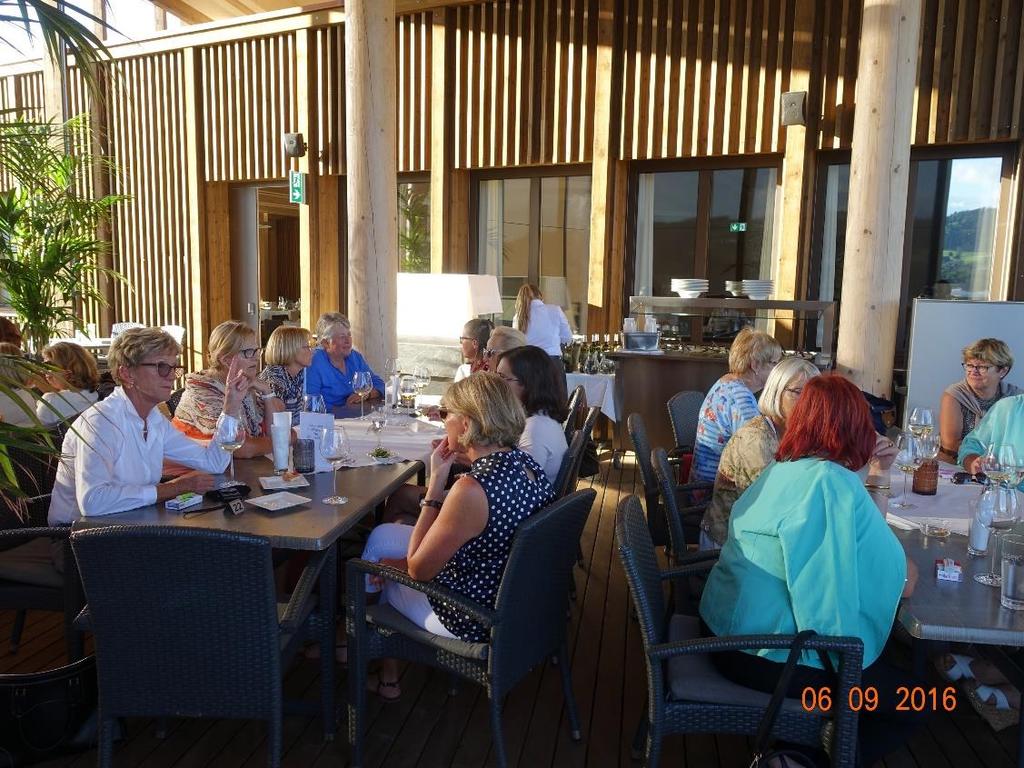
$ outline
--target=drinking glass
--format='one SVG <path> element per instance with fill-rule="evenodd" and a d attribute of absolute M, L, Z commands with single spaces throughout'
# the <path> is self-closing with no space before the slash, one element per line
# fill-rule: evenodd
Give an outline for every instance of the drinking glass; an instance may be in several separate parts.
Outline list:
<path fill-rule="evenodd" d="M 414 411 L 417 391 L 417 383 L 415 377 L 410 375 L 405 375 L 401 377 L 399 384 L 399 402 L 402 408 L 410 411 Z"/>
<path fill-rule="evenodd" d="M 938 436 L 929 432 L 916 439 L 918 449 L 918 453 L 921 463 L 925 461 L 936 459 L 938 455 L 940 446 Z"/>
<path fill-rule="evenodd" d="M 1003 537 L 1003 548 L 1001 564 L 1001 575 L 1002 579 L 1000 601 L 1003 607 L 1012 610 L 1024 610 L 1024 536 L 1010 534 Z"/>
<path fill-rule="evenodd" d="M 389 381 L 393 376 L 401 374 L 401 364 L 399 358 L 387 358 L 383 370 L 385 376 Z"/>
<path fill-rule="evenodd" d="M 426 388 L 430 384 L 431 374 L 429 367 L 425 365 L 418 365 L 414 367 L 413 374 L 417 389 L 422 390 Z"/>
<path fill-rule="evenodd" d="M 996 489 L 997 497 L 992 520 L 989 526 L 990 530 L 989 546 L 990 560 L 989 572 L 974 575 L 975 581 L 988 586 L 999 586 L 1002 582 L 1001 574 L 995 570 L 999 565 L 999 547 L 1001 535 L 1009 531 L 1016 521 L 1016 510 L 1014 506 L 1007 504 L 1000 489 Z"/>
<path fill-rule="evenodd" d="M 303 396 L 303 409 L 305 412 L 316 413 L 327 413 L 325 402 L 323 396 L 319 394 L 308 394 Z"/>
<path fill-rule="evenodd" d="M 377 436 L 376 450 L 382 448 L 382 433 L 387 424 L 387 413 L 385 407 L 376 407 L 371 410 L 371 427 Z"/>
<path fill-rule="evenodd" d="M 364 421 L 365 417 L 364 403 L 366 398 L 373 390 L 373 386 L 371 374 L 367 371 L 360 371 L 353 374 L 352 383 L 353 392 L 360 396 L 360 419 Z"/>
<path fill-rule="evenodd" d="M 916 508 L 916 505 L 907 501 L 907 486 L 909 475 L 913 474 L 920 465 L 922 459 L 919 453 L 918 441 L 910 433 L 904 432 L 899 435 L 896 442 L 897 454 L 895 461 L 897 468 L 904 473 L 904 488 L 902 496 L 891 503 L 893 507 L 899 509 L 909 509 Z"/>
<path fill-rule="evenodd" d="M 916 437 L 922 437 L 931 434 L 934 428 L 934 423 L 932 411 L 928 408 L 919 407 L 913 409 L 908 423 L 909 431 Z"/>
<path fill-rule="evenodd" d="M 333 471 L 333 482 L 334 494 L 323 499 L 323 504 L 340 505 L 347 503 L 347 497 L 338 495 L 337 482 L 338 470 L 351 462 L 351 452 L 347 434 L 342 426 L 337 425 L 332 428 L 324 427 L 317 430 L 319 438 L 318 445 L 321 455 L 331 464 Z"/>
<path fill-rule="evenodd" d="M 241 421 L 233 419 L 233 424 L 224 418 L 219 418 L 214 437 L 221 449 L 229 453 L 230 461 L 230 481 L 235 482 L 235 475 L 233 458 L 234 452 L 244 444 L 246 433 Z"/>

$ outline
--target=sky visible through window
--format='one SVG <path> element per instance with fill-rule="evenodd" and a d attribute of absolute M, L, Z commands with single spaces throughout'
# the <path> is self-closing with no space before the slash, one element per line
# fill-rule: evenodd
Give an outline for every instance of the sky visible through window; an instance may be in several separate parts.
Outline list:
<path fill-rule="evenodd" d="M 947 214 L 959 211 L 998 207 L 1002 158 L 998 157 L 988 158 L 959 158 L 953 161 L 952 166 L 947 207 Z"/>

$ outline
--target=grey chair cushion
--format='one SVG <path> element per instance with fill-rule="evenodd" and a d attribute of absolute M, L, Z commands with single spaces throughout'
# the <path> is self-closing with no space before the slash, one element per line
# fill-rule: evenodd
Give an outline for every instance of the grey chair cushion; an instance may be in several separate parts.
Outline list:
<path fill-rule="evenodd" d="M 40 537 L 0 553 L 0 579 L 36 586 L 59 588 L 63 585 L 63 576 L 54 566 L 52 559 L 52 542 L 50 538 Z"/>
<path fill-rule="evenodd" d="M 450 638 L 442 637 L 417 626 L 389 605 L 367 606 L 366 613 L 368 622 L 377 626 L 397 631 L 422 643 L 446 650 L 464 658 L 483 660 L 488 658 L 490 644 L 482 643 L 472 643 Z"/>
<path fill-rule="evenodd" d="M 675 700 L 767 708 L 771 695 L 733 683 L 719 673 L 707 654 L 686 654 L 672 657 L 667 664 L 671 698 Z M 676 614 L 672 616 L 669 628 L 669 641 L 679 641 L 701 638 L 699 617 Z M 787 698 L 782 706 L 786 709 L 805 713 L 798 699 Z"/>

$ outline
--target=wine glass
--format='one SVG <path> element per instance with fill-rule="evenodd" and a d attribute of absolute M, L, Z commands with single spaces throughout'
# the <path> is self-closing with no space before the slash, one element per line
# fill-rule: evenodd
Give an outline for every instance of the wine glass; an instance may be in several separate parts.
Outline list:
<path fill-rule="evenodd" d="M 376 407 L 371 410 L 371 427 L 377 436 L 377 440 L 376 449 L 382 449 L 382 433 L 387 424 L 387 413 L 385 407 Z"/>
<path fill-rule="evenodd" d="M 430 384 L 431 376 L 430 369 L 425 365 L 418 365 L 414 367 L 413 374 L 416 384 L 417 390 L 423 390 Z"/>
<path fill-rule="evenodd" d="M 389 381 L 392 377 L 401 373 L 401 364 L 399 358 L 387 358 L 384 367 L 383 372 Z"/>
<path fill-rule="evenodd" d="M 303 408 L 305 412 L 318 413 L 327 413 L 325 402 L 323 396 L 319 394 L 308 394 L 303 396 Z"/>
<path fill-rule="evenodd" d="M 218 421 L 214 437 L 221 449 L 229 453 L 230 478 L 233 484 L 235 480 L 234 461 L 233 463 L 234 452 L 243 445 L 246 437 L 246 430 L 240 421 L 236 419 L 226 419 L 222 416 Z"/>
<path fill-rule="evenodd" d="M 358 371 L 353 374 L 352 383 L 353 392 L 360 396 L 360 419 L 365 419 L 364 400 L 373 390 L 373 386 L 371 374 L 367 371 Z"/>
<path fill-rule="evenodd" d="M 907 486 L 909 475 L 913 474 L 920 465 L 922 459 L 919 452 L 918 442 L 908 431 L 899 435 L 896 442 L 897 454 L 894 462 L 898 469 L 904 473 L 904 490 L 900 498 L 892 502 L 893 507 L 899 509 L 909 509 L 916 508 L 916 505 L 907 501 Z"/>
<path fill-rule="evenodd" d="M 323 504 L 340 505 L 347 503 L 347 497 L 338 495 L 337 482 L 338 470 L 351 462 L 351 452 L 347 434 L 342 426 L 336 424 L 333 428 L 322 427 L 317 430 L 319 435 L 319 448 L 321 455 L 332 465 L 334 494 L 323 499 Z"/>
<path fill-rule="evenodd" d="M 1003 489 L 996 486 L 988 488 L 985 493 L 996 493 L 992 520 L 989 525 L 990 531 L 989 549 L 990 557 L 990 564 L 988 573 L 981 573 L 974 576 L 975 581 L 985 585 L 999 587 L 1002 583 L 1001 572 L 995 570 L 1000 567 L 999 544 L 1001 535 L 1011 529 L 1017 519 L 1017 510 L 1015 504 L 1008 503 L 1008 498 L 1002 493 Z"/>
<path fill-rule="evenodd" d="M 406 409 L 410 412 L 415 408 L 415 404 L 417 388 L 417 383 L 415 377 L 410 375 L 405 375 L 401 377 L 399 384 L 399 402 L 402 408 Z"/>
<path fill-rule="evenodd" d="M 913 409 L 908 423 L 909 431 L 916 437 L 922 437 L 931 434 L 934 428 L 934 423 L 932 411 L 928 408 L 919 407 Z"/>

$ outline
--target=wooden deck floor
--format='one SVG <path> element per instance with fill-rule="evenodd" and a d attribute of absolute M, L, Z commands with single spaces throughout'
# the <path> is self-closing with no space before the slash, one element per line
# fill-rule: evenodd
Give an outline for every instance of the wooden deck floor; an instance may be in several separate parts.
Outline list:
<path fill-rule="evenodd" d="M 640 637 L 636 623 L 628 618 L 626 581 L 613 549 L 614 512 L 620 497 L 638 491 L 640 483 L 631 457 L 617 470 L 606 460 L 594 485 L 599 495 L 582 540 L 587 569 L 577 572 L 578 600 L 574 607 L 570 640 L 574 686 L 584 729 L 584 743 L 573 744 L 566 730 L 557 668 L 538 669 L 508 697 L 504 711 L 505 733 L 511 766 L 629 766 L 630 744 L 646 692 Z M 401 703 L 385 706 L 371 698 L 366 764 L 370 767 L 439 766 L 466 768 L 494 765 L 485 701 L 477 688 L 466 684 L 456 696 L 449 696 L 442 675 L 411 665 L 403 671 Z M 264 725 L 245 721 L 171 721 L 165 740 L 157 739 L 154 721 L 130 720 L 126 739 L 116 747 L 115 765 L 154 768 L 265 766 Z M 1016 727 L 996 735 L 964 702 L 954 714 L 936 716 L 907 747 L 885 760 L 886 768 L 985 766 L 991 768 L 1015 765 Z M 663 747 L 663 766 L 745 768 L 751 759 L 748 740 L 737 737 L 696 736 L 669 738 Z M 316 719 L 295 716 L 286 718 L 283 763 L 287 766 L 344 766 L 349 762 L 343 722 L 336 742 L 324 744 Z M 64 652 L 61 624 L 57 614 L 32 613 L 18 655 L 0 654 L 0 672 L 31 671 L 59 665 Z M 317 664 L 300 660 L 288 673 L 285 686 L 287 696 L 316 698 Z M 94 751 L 46 763 L 50 766 L 95 766 Z M 5 647 L 13 615 L 0 611 L 0 647 Z M 345 674 L 339 676 L 339 701 L 344 701 Z"/>

